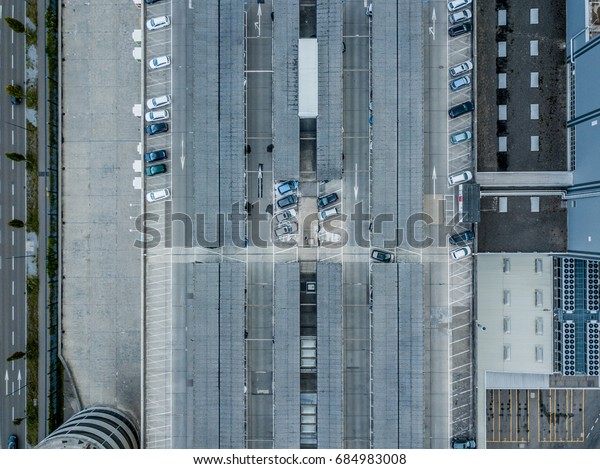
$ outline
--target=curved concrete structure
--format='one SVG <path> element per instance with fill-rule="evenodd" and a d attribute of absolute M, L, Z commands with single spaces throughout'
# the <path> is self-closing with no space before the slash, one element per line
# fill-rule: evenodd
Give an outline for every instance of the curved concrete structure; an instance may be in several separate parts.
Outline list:
<path fill-rule="evenodd" d="M 91 407 L 77 413 L 36 446 L 41 449 L 54 449 L 58 448 L 73 449 L 140 449 L 139 430 L 128 415 L 119 410 L 106 407 Z"/>

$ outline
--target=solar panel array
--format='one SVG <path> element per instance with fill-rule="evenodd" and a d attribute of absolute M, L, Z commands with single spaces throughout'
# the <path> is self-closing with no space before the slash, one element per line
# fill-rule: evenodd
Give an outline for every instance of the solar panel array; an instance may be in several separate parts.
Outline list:
<path fill-rule="evenodd" d="M 574 376 L 576 372 L 575 351 L 575 323 L 569 320 L 562 323 L 562 348 L 563 346 L 562 362 L 563 374 L 566 376 Z"/>
<path fill-rule="evenodd" d="M 343 448 L 343 363 L 342 358 L 343 352 L 342 329 L 343 325 L 342 306 L 342 265 L 338 264 L 318 262 L 317 267 L 317 322 L 318 344 L 317 383 L 318 407 L 318 420 L 317 435 L 319 448 Z"/>
<path fill-rule="evenodd" d="M 575 259 L 571 258 L 562 258 L 561 261 L 562 267 L 561 288 L 562 309 L 568 312 L 573 312 L 575 309 Z"/>
<path fill-rule="evenodd" d="M 318 103 L 319 101 L 317 124 L 317 180 L 327 180 L 340 179 L 342 175 L 342 105 L 342 75 L 339 71 L 343 69 L 342 54 L 342 2 L 317 2 L 317 28 L 319 69 L 318 82 Z"/>
<path fill-rule="evenodd" d="M 600 289 L 599 285 L 600 277 L 600 262 L 596 261 L 588 260 L 585 263 L 585 280 L 586 284 L 585 307 L 586 310 L 592 312 L 598 312 L 600 309 Z"/>
<path fill-rule="evenodd" d="M 298 263 L 274 265 L 274 361 L 274 375 L 273 379 L 274 397 L 274 448 L 300 448 L 300 308 L 299 304 L 300 294 L 300 267 Z"/>
<path fill-rule="evenodd" d="M 600 349 L 599 345 L 600 335 L 600 324 L 596 320 L 586 322 L 585 334 L 586 340 L 586 373 L 591 376 L 598 376 L 600 369 L 600 361 L 599 353 Z"/>

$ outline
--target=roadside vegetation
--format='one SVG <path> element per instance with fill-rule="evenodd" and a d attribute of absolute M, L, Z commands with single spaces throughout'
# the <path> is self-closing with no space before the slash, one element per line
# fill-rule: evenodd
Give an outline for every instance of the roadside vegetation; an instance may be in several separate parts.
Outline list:
<path fill-rule="evenodd" d="M 36 268 L 36 274 L 27 276 L 27 341 L 25 355 L 27 366 L 27 396 L 25 416 L 16 417 L 13 421 L 13 425 L 20 425 L 24 419 L 27 423 L 27 433 L 26 438 L 29 446 L 35 446 L 38 442 L 38 377 L 39 355 L 38 318 L 39 279 L 37 275 L 37 252 L 34 256 Z M 7 154 L 6 157 L 17 161 L 24 161 L 26 168 L 27 189 L 26 187 L 27 211 L 25 224 L 28 232 L 33 233 L 39 238 L 38 169 L 38 140 L 37 117 L 28 117 L 26 123 L 26 146 L 25 155 Z M 27 0 L 26 5 L 26 27 L 24 27 L 26 47 L 26 59 L 27 77 L 32 71 L 34 77 L 38 75 L 36 68 L 35 51 L 37 44 L 37 0 Z M 27 109 L 37 116 L 37 97 L 38 83 L 37 78 L 29 78 L 26 83 L 24 95 Z"/>

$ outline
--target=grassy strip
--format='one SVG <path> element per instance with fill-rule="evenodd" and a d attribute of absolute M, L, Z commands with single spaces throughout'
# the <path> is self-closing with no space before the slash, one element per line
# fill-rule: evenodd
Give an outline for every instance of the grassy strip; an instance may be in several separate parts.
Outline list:
<path fill-rule="evenodd" d="M 38 367 L 39 353 L 38 330 L 38 308 L 39 280 L 37 276 L 29 276 L 27 280 L 27 344 L 26 348 L 27 362 L 27 399 L 26 408 L 27 430 L 27 441 L 30 446 L 35 446 L 38 442 L 38 409 L 37 405 L 38 393 Z"/>
<path fill-rule="evenodd" d="M 38 377 L 39 357 L 38 314 L 39 280 L 38 276 L 30 276 L 27 280 L 27 344 L 26 348 L 27 360 L 27 396 L 26 409 L 27 433 L 26 438 L 29 445 L 34 447 L 38 442 Z M 26 196 L 27 202 L 27 232 L 35 232 L 39 237 L 38 190 L 38 131 L 35 125 L 27 120 L 26 147 L 27 190 Z M 26 27 L 26 48 L 37 47 L 37 0 L 26 0 L 26 15 L 29 21 L 33 24 L 34 28 Z M 31 108 L 32 101 L 30 89 L 35 90 L 35 110 L 37 114 L 37 81 L 28 80 L 27 86 L 26 105 Z M 27 68 L 31 70 L 32 64 L 27 57 Z"/>
<path fill-rule="evenodd" d="M 55 169 L 48 172 L 49 183 L 48 194 L 48 200 L 51 215 L 48 217 L 47 236 L 46 266 L 48 283 L 48 300 L 50 323 L 58 325 L 58 308 L 57 301 L 59 280 L 58 275 L 59 233 L 58 218 L 59 202 L 57 194 L 58 182 L 58 148 L 60 144 L 58 141 L 57 126 L 52 124 L 57 123 L 59 110 L 56 104 L 58 100 L 58 32 L 58 18 L 57 13 L 50 4 L 46 12 L 46 50 L 48 71 L 47 100 L 51 103 L 48 107 L 48 124 L 47 129 L 49 157 L 48 161 L 49 169 Z M 52 433 L 63 421 L 63 396 L 62 367 L 55 349 L 51 355 L 52 370 L 47 370 L 51 373 L 48 406 L 48 430 Z M 56 325 L 52 330 L 52 334 L 57 336 L 60 332 Z"/>
<path fill-rule="evenodd" d="M 38 22 L 37 21 L 37 0 L 27 0 L 26 3 L 26 15 L 29 20 L 37 27 Z M 30 45 L 29 42 L 28 45 Z"/>
<path fill-rule="evenodd" d="M 38 194 L 38 160 L 37 141 L 38 135 L 37 128 L 32 124 L 27 122 L 27 152 L 26 156 L 27 178 L 27 219 L 26 224 L 28 232 L 32 232 L 39 234 Z"/>

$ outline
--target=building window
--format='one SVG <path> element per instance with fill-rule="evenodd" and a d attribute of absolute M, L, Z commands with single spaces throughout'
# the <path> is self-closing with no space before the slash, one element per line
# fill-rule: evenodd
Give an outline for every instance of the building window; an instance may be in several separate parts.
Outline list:
<path fill-rule="evenodd" d="M 535 358 L 536 362 L 541 363 L 543 362 L 543 346 L 541 345 L 536 345 L 535 348 Z"/>
<path fill-rule="evenodd" d="M 538 335 L 543 335 L 543 318 L 541 317 L 537 317 L 535 320 L 535 334 Z"/>
<path fill-rule="evenodd" d="M 503 292 L 503 304 L 507 306 L 511 305 L 510 304 L 510 290 L 505 289 Z"/>
<path fill-rule="evenodd" d="M 511 321 L 510 317 L 504 317 L 503 324 L 503 329 L 505 334 L 510 334 L 511 332 Z"/>
<path fill-rule="evenodd" d="M 508 258 L 504 258 L 503 261 L 503 272 L 506 273 L 510 273 L 510 259 Z"/>
<path fill-rule="evenodd" d="M 511 348 L 510 344 L 505 344 L 504 346 L 503 355 L 504 361 L 510 361 L 511 357 Z"/>
<path fill-rule="evenodd" d="M 538 274 L 543 272 L 543 262 L 541 258 L 536 258 L 535 261 L 535 273 L 539 273 Z"/>
<path fill-rule="evenodd" d="M 543 299 L 542 290 L 536 289 L 535 292 L 535 306 L 538 307 L 542 307 L 543 305 Z"/>

